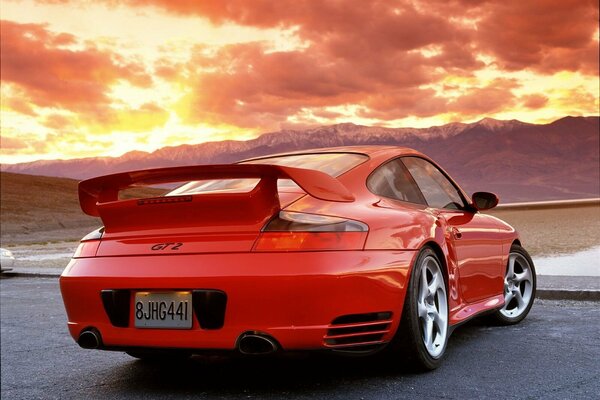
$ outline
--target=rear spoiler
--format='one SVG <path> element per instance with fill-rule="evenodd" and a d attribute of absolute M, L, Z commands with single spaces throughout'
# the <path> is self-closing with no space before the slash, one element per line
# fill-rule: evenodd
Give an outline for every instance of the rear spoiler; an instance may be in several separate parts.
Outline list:
<path fill-rule="evenodd" d="M 354 197 L 341 182 L 325 173 L 315 170 L 297 168 L 275 165 L 253 164 L 225 164 L 223 165 L 208 165 L 162 168 L 133 171 L 108 175 L 81 181 L 78 188 L 81 208 L 87 214 L 93 216 L 99 216 L 98 204 L 119 201 L 118 195 L 120 191 L 131 187 L 199 180 L 222 179 L 255 178 L 275 182 L 279 179 L 290 179 L 311 196 L 321 200 L 337 202 L 354 202 Z"/>

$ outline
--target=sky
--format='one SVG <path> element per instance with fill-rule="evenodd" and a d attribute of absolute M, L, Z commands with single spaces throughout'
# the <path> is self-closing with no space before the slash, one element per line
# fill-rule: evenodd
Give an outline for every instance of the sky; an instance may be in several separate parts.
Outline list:
<path fill-rule="evenodd" d="M 162 147 L 231 139 L 248 140 L 266 132 L 348 122 L 365 125 L 395 127 L 426 127 L 459 121 L 473 122 L 486 117 L 543 124 L 567 115 L 599 115 L 599 13 L 597 0 L 372 0 L 201 0 L 87 0 L 0 0 L 1 46 L 0 163 L 99 156 L 117 156 L 133 150 L 152 151 Z"/>

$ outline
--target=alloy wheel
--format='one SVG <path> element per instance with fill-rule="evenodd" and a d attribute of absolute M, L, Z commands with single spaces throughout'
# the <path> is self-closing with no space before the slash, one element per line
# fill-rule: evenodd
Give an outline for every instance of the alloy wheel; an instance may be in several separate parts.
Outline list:
<path fill-rule="evenodd" d="M 426 349 L 430 356 L 434 358 L 440 357 L 443 353 L 445 345 L 448 328 L 448 308 L 446 292 L 443 275 L 439 264 L 434 257 L 428 256 L 423 261 L 423 265 L 419 279 L 419 284 L 417 304 L 417 308 L 422 335 L 422 339 Z"/>
<path fill-rule="evenodd" d="M 508 264 L 504 280 L 504 295 L 505 305 L 499 312 L 507 318 L 517 318 L 527 310 L 532 299 L 533 291 L 533 280 L 532 269 L 530 263 L 522 254 L 515 252 L 510 252 L 509 257 Z"/>

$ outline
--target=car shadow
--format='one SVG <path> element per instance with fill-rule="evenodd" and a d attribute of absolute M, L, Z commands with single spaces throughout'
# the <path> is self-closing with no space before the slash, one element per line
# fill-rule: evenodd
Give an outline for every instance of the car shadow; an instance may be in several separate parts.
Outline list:
<path fill-rule="evenodd" d="M 143 390 L 177 393 L 196 392 L 235 393 L 240 394 L 250 390 L 253 394 L 260 394 L 327 390 L 331 388 L 338 388 L 344 383 L 354 386 L 362 380 L 401 374 L 411 374 L 410 367 L 399 362 L 395 365 L 383 357 L 363 358 L 349 358 L 317 353 L 319 354 L 288 354 L 280 356 L 261 357 L 213 356 L 195 356 L 188 360 L 176 362 L 155 362 L 136 360 L 120 367 L 129 378 L 127 384 L 134 385 Z"/>
<path fill-rule="evenodd" d="M 456 351 L 468 342 L 477 341 L 477 337 L 483 335 L 490 326 L 485 320 L 476 319 L 457 328 L 451 336 L 446 358 L 439 369 L 426 373 L 416 372 L 411 364 L 404 362 L 400 355 L 376 355 L 368 357 L 348 357 L 327 353 L 294 353 L 277 356 L 259 357 L 246 357 L 227 355 L 195 356 L 190 359 L 176 362 L 165 362 L 133 360 L 120 366 L 116 375 L 126 377 L 122 383 L 130 390 L 142 393 L 165 393 L 176 394 L 199 393 L 227 395 L 236 395 L 251 394 L 255 396 L 284 395 L 288 393 L 323 393 L 333 391 L 337 392 L 342 388 L 355 391 L 391 380 L 411 382 L 427 379 L 429 375 L 443 374 L 458 358 Z"/>

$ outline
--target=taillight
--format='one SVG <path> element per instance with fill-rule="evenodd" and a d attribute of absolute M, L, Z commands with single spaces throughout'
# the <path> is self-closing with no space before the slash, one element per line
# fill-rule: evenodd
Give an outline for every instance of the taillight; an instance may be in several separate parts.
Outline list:
<path fill-rule="evenodd" d="M 254 247 L 254 251 L 304 251 L 327 250 L 362 250 L 368 233 L 368 226 L 362 222 L 343 218 L 302 213 L 281 211 L 278 216 L 271 220 L 263 229 Z"/>
<path fill-rule="evenodd" d="M 72 258 L 80 258 L 93 257 L 95 256 L 101 241 L 104 231 L 104 227 L 96 230 L 83 237 Z"/>

